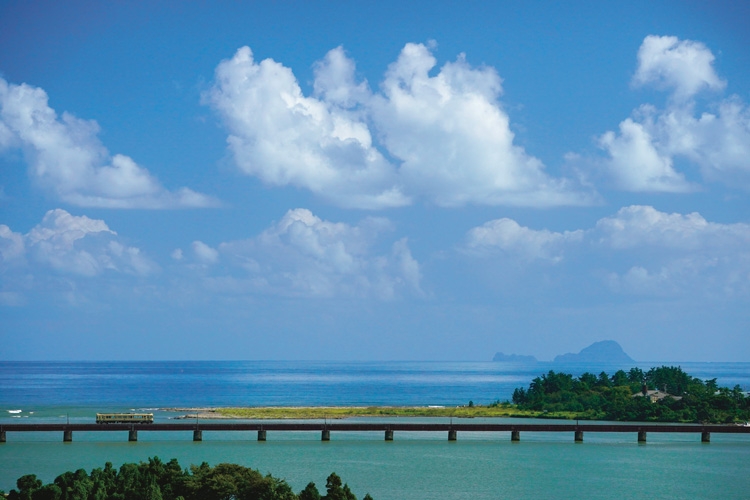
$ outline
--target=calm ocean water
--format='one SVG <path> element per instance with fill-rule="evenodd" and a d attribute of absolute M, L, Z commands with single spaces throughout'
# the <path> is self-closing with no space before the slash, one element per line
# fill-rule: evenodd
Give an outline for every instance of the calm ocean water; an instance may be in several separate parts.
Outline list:
<path fill-rule="evenodd" d="M 205 461 L 214 464 L 231 460 L 285 478 L 298 491 L 311 479 L 321 487 L 330 471 L 340 473 L 360 498 L 368 491 L 377 499 L 626 498 L 750 498 L 750 439 L 746 436 L 712 436 L 712 444 L 702 445 L 695 435 L 650 435 L 647 445 L 637 445 L 635 436 L 615 434 L 586 435 L 583 445 L 575 445 L 571 436 L 559 434 L 523 434 L 521 443 L 511 443 L 508 434 L 460 434 L 458 442 L 449 443 L 444 435 L 397 433 L 395 442 L 385 443 L 379 433 L 333 433 L 331 443 L 321 443 L 313 433 L 269 433 L 267 443 L 257 443 L 254 433 L 207 433 L 200 444 L 179 433 L 140 433 L 138 443 L 128 443 L 121 433 L 75 433 L 74 442 L 63 445 L 60 433 L 8 433 L 8 442 L 0 445 L 0 489 L 9 490 L 20 475 L 33 472 L 46 481 L 67 470 L 144 460 L 156 455 L 163 459 L 178 458 L 183 465 Z M 527 385 L 532 378 L 551 369 L 579 374 L 584 371 L 613 373 L 617 369 L 631 366 L 588 366 L 537 364 L 413 362 L 353 363 L 287 362 L 0 362 L 0 422 L 92 422 L 94 412 L 151 408 L 159 421 L 174 416 L 158 408 L 186 406 L 314 405 L 456 405 L 509 399 L 514 388 Z M 679 363 L 688 373 L 701 378 L 717 378 L 720 385 L 750 387 L 750 363 Z M 676 363 L 637 363 L 642 368 Z"/>

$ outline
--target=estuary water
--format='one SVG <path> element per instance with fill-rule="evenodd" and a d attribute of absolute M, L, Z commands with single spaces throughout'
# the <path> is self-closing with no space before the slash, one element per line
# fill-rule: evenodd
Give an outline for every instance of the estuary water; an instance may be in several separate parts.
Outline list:
<path fill-rule="evenodd" d="M 73 443 L 62 443 L 61 433 L 7 433 L 7 442 L 0 445 L 0 490 L 8 491 L 22 474 L 34 473 L 47 483 L 66 470 L 101 468 L 107 460 L 116 464 L 143 461 L 156 455 L 165 460 L 177 458 L 183 466 L 202 463 L 236 462 L 286 479 L 297 492 L 312 480 L 323 490 L 326 476 L 335 470 L 360 498 L 368 491 L 375 499 L 632 498 L 714 498 L 750 498 L 750 436 L 712 435 L 710 444 L 701 444 L 698 435 L 649 434 L 647 444 L 637 444 L 635 434 L 586 434 L 584 444 L 573 444 L 573 436 L 562 433 L 524 433 L 520 443 L 511 443 L 509 433 L 459 433 L 457 442 L 449 442 L 443 433 L 396 433 L 394 442 L 384 442 L 381 433 L 332 433 L 330 442 L 321 442 L 318 433 L 269 432 L 267 442 L 257 442 L 255 433 L 204 433 L 203 442 L 193 443 L 191 433 L 141 432 L 136 443 L 128 443 L 126 433 L 76 432 Z M 0 424 L 25 422 L 93 422 L 95 412 L 150 409 L 158 421 L 168 421 L 176 415 L 164 408 L 208 406 L 461 405 L 471 402 L 482 404 L 509 399 L 515 387 L 526 387 L 533 378 L 551 369 L 572 373 L 613 371 L 632 367 L 614 365 L 584 366 L 543 363 L 517 364 L 490 362 L 383 362 L 363 363 L 241 361 L 237 362 L 0 362 Z M 683 363 L 653 362 L 635 364 L 645 370 L 652 366 L 679 365 L 689 373 L 703 379 L 717 378 L 719 385 L 750 389 L 750 363 Z"/>

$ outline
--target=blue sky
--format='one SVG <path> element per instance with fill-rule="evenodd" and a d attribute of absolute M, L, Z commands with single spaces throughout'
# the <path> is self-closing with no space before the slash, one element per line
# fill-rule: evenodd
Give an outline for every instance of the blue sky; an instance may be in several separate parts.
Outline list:
<path fill-rule="evenodd" d="M 555 2 L 379 2 L 375 3 L 311 2 L 0 2 L 0 339 L 3 359 L 309 359 L 332 360 L 489 360 L 496 351 L 550 358 L 608 338 L 618 341 L 635 360 L 747 361 L 750 350 L 750 35 L 745 28 L 750 9 L 745 2 L 605 2 L 568 5 Z"/>

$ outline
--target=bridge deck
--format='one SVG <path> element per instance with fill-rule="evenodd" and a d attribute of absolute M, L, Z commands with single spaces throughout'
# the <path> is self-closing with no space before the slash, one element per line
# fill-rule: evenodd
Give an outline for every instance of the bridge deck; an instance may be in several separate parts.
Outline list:
<path fill-rule="evenodd" d="M 401 431 L 444 432 L 448 431 L 467 432 L 573 432 L 577 431 L 586 432 L 626 433 L 630 432 L 667 433 L 717 433 L 750 434 L 750 427 L 730 425 L 662 424 L 495 424 L 481 423 L 477 424 L 465 423 L 399 423 L 395 422 L 363 423 L 331 422 L 327 423 L 311 422 L 192 422 L 187 423 L 117 424 L 69 424 L 59 423 L 37 424 L 0 424 L 0 432 L 85 431 L 196 431 L 331 431 Z"/>

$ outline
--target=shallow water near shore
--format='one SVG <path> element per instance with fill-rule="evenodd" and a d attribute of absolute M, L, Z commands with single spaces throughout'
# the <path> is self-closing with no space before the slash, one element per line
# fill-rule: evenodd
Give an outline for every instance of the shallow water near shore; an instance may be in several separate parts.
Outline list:
<path fill-rule="evenodd" d="M 522 433 L 521 443 L 511 443 L 509 433 L 459 433 L 457 442 L 448 442 L 445 433 L 396 433 L 394 442 L 384 442 L 382 433 L 332 433 L 330 442 L 321 442 L 318 432 L 268 432 L 268 442 L 257 442 L 255 432 L 204 432 L 203 442 L 193 442 L 190 432 L 140 432 L 136 443 L 127 443 L 127 432 L 75 432 L 73 443 L 62 443 L 62 433 L 8 433 L 6 443 L 0 444 L 0 489 L 9 490 L 21 474 L 34 473 L 47 483 L 66 470 L 101 468 L 107 460 L 119 465 L 158 456 L 163 460 L 177 458 L 183 466 L 202 463 L 236 462 L 286 479 L 297 492 L 312 480 L 322 489 L 328 474 L 336 471 L 360 498 L 368 491 L 375 499 L 630 498 L 710 498 L 745 499 L 750 488 L 747 466 L 750 461 L 750 437 L 743 435 L 711 435 L 711 444 L 702 444 L 698 435 L 649 434 L 647 444 L 637 444 L 635 434 L 586 434 L 582 444 L 574 444 L 572 433 Z M 169 362 L 163 363 L 0 363 L 0 423 L 39 422 L 93 422 L 94 412 L 152 408 L 158 421 L 167 421 L 173 415 L 154 408 L 171 406 L 318 405 L 459 405 L 471 400 L 478 404 L 508 399 L 514 387 L 527 386 L 532 378 L 551 369 L 580 373 L 585 370 L 614 372 L 618 367 L 565 367 L 540 363 L 512 366 L 500 363 L 380 363 Z M 681 363 L 686 372 L 702 378 L 718 378 L 719 385 L 750 385 L 750 363 Z M 645 368 L 670 363 L 637 364 Z"/>

